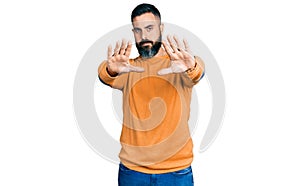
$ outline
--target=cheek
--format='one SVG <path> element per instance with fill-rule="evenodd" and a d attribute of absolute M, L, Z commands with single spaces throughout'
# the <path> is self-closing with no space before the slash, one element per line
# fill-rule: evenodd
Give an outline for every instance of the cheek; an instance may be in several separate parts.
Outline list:
<path fill-rule="evenodd" d="M 142 37 L 138 34 L 134 34 L 135 41 L 138 43 L 142 40 Z"/>
<path fill-rule="evenodd" d="M 156 41 L 159 37 L 161 33 L 160 32 L 159 30 L 152 32 L 149 39 L 153 40 L 151 41 Z"/>

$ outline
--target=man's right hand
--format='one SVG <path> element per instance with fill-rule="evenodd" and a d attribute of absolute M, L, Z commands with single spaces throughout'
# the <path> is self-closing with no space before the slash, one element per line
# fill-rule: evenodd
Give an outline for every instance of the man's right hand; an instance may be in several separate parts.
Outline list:
<path fill-rule="evenodd" d="M 107 65 L 107 69 L 108 73 L 112 76 L 114 76 L 118 75 L 122 73 L 133 72 L 143 72 L 145 68 L 133 66 L 129 63 L 129 56 L 131 51 L 132 45 L 130 42 L 127 42 L 124 40 L 123 39 L 121 45 L 120 42 L 117 42 L 114 50 L 114 53 L 112 53 L 112 48 L 111 44 L 108 48 Z"/>

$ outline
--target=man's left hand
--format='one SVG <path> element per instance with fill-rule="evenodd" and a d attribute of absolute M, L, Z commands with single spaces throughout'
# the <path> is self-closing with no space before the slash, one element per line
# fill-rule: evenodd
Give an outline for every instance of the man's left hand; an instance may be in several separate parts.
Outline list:
<path fill-rule="evenodd" d="M 178 38 L 175 36 L 173 36 L 175 43 L 173 42 L 171 37 L 169 35 L 167 38 L 168 42 L 163 41 L 162 43 L 165 49 L 165 50 L 169 56 L 171 61 L 171 66 L 167 68 L 162 69 L 158 71 L 158 75 L 164 75 L 172 73 L 181 73 L 193 68 L 195 65 L 195 59 L 191 53 L 189 46 L 186 40 L 184 39 L 183 38 L 183 43 L 179 42 Z"/>

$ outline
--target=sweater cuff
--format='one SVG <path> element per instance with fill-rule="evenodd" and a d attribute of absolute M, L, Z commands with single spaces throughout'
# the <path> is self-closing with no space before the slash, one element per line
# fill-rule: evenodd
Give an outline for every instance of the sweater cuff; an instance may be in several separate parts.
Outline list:
<path fill-rule="evenodd" d="M 113 76 L 109 75 L 109 73 L 107 71 L 107 62 L 105 61 L 101 63 L 98 69 L 98 75 L 101 80 L 107 84 L 109 84 L 113 82 L 118 76 L 117 74 L 117 76 Z"/>
<path fill-rule="evenodd" d="M 204 72 L 203 66 L 202 68 L 199 63 L 199 58 L 198 60 L 196 56 L 195 58 L 195 66 L 191 69 L 187 70 L 186 72 L 189 78 L 194 82 L 195 82 L 199 81 L 202 76 L 202 75 Z"/>

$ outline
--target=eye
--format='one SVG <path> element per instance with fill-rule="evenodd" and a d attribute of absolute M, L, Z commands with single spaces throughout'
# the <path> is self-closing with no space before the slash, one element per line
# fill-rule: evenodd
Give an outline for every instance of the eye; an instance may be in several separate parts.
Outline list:
<path fill-rule="evenodd" d="M 134 33 L 138 34 L 141 33 L 141 29 L 137 28 L 135 28 L 133 29 Z"/>
<path fill-rule="evenodd" d="M 147 26 L 146 31 L 149 32 L 153 30 L 153 27 L 151 26 L 149 27 L 148 28 Z"/>

